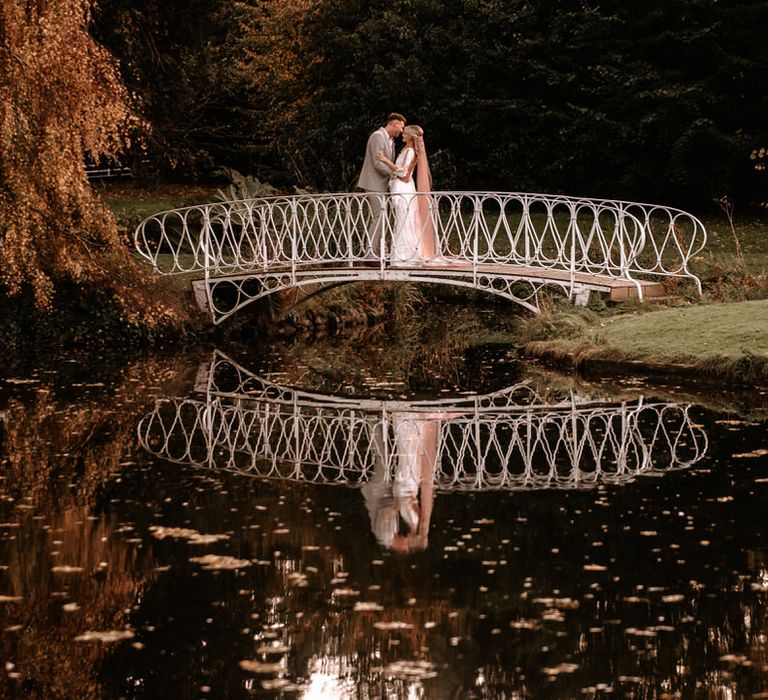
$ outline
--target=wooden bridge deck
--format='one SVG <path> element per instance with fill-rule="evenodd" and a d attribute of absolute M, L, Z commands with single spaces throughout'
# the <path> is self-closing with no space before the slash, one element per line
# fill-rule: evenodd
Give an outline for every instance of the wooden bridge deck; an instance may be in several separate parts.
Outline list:
<path fill-rule="evenodd" d="M 528 279 L 562 281 L 573 281 L 601 293 L 607 294 L 610 301 L 624 301 L 638 297 L 638 288 L 633 282 L 595 273 L 579 272 L 572 273 L 566 270 L 533 266 L 520 266 L 485 264 L 479 264 L 476 268 L 479 273 L 503 274 Z M 472 263 L 460 261 L 442 261 L 416 265 L 405 265 L 389 264 L 388 269 L 406 269 L 410 270 L 426 268 L 432 270 L 459 270 L 468 271 L 472 269 Z M 642 290 L 643 298 L 663 296 L 665 292 L 662 283 L 646 280 L 637 280 Z"/>
<path fill-rule="evenodd" d="M 577 303 L 586 303 L 590 291 L 602 295 L 609 301 L 620 302 L 638 298 L 638 284 L 644 300 L 665 296 L 664 288 L 660 283 L 647 280 L 637 280 L 637 284 L 628 280 L 587 272 L 572 272 L 559 269 L 524 265 L 480 264 L 474 267 L 471 262 L 458 259 L 448 259 L 413 263 L 376 260 L 314 264 L 300 263 L 293 267 L 289 265 L 276 265 L 265 268 L 255 268 L 249 272 L 240 270 L 230 275 L 222 274 L 210 277 L 210 282 L 223 282 L 274 275 L 293 274 L 305 284 L 323 284 L 324 278 L 353 282 L 366 281 L 382 281 L 445 282 L 447 278 L 465 279 L 469 276 L 501 277 L 511 280 L 571 285 L 581 289 Z M 192 284 L 197 302 L 201 309 L 208 309 L 205 280 L 195 280 Z"/>

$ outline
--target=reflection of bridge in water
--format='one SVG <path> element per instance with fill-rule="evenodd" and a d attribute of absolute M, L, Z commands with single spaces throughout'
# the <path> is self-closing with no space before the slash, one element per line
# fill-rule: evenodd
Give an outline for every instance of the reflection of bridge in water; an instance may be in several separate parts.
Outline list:
<path fill-rule="evenodd" d="M 688 467 L 702 458 L 707 446 L 706 434 L 689 416 L 689 406 L 636 399 L 614 403 L 582 397 L 572 392 L 546 401 L 526 382 L 489 394 L 451 399 L 408 401 L 361 399 L 311 393 L 278 385 L 252 374 L 218 352 L 200 371 L 196 388 L 199 398 L 160 400 L 138 427 L 141 444 L 151 453 L 174 462 L 227 470 L 253 476 L 303 482 L 366 487 L 385 484 L 409 497 L 420 487 L 443 491 L 462 491 L 590 488 L 601 483 L 622 484 L 644 475 L 655 475 Z"/>

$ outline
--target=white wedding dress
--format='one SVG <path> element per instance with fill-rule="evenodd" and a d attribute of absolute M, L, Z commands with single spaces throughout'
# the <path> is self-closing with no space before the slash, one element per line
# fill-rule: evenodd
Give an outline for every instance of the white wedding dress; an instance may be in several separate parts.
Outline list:
<path fill-rule="evenodd" d="M 392 245 L 392 262 L 416 262 L 422 260 L 420 249 L 420 233 L 419 228 L 416 195 L 416 185 L 413 177 L 409 178 L 407 182 L 400 179 L 408 173 L 415 156 L 414 148 L 406 147 L 399 154 L 395 163 L 396 167 L 395 176 L 390 182 L 390 191 L 392 195 L 392 204 L 395 214 L 395 224 Z"/>

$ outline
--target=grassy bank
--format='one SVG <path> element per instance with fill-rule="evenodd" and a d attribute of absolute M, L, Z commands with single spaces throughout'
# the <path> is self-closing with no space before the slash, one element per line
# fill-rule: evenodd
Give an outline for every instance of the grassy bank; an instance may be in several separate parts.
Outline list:
<path fill-rule="evenodd" d="M 702 281 L 702 296 L 689 284 L 667 279 L 665 285 L 672 298 L 666 308 L 648 304 L 622 305 L 608 308 L 598 302 L 589 309 L 576 309 L 568 305 L 557 305 L 540 316 L 526 318 L 520 323 L 521 342 L 527 354 L 577 366 L 601 363 L 604 367 L 618 369 L 621 364 L 629 371 L 655 370 L 723 378 L 733 382 L 768 384 L 768 220 L 754 213 L 742 217 L 716 216 L 702 217 L 707 231 L 707 247 L 693 262 L 693 269 Z"/>
<path fill-rule="evenodd" d="M 596 313 L 588 310 L 567 309 L 524 320 L 521 325 L 522 345 L 527 354 L 583 367 L 590 364 L 602 363 L 607 366 L 614 366 L 618 363 L 639 371 L 684 372 L 690 376 L 718 376 L 732 381 L 768 383 L 768 299 L 727 303 L 714 303 L 666 309 L 641 308 L 629 313 Z"/>
<path fill-rule="evenodd" d="M 709 304 L 685 308 L 674 308 L 649 312 L 641 315 L 624 315 L 608 319 L 590 333 L 595 342 L 618 348 L 623 348 L 634 355 L 669 362 L 701 361 L 714 353 L 723 358 L 738 358 L 748 354 L 768 359 L 768 300 L 758 300 L 725 304 Z"/>

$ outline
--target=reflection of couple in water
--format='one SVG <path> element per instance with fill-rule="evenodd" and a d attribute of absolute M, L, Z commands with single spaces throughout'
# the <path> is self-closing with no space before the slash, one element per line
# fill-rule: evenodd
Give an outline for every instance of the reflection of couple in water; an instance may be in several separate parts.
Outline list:
<path fill-rule="evenodd" d="M 434 495 L 434 477 L 438 452 L 439 422 L 424 415 L 410 413 L 392 414 L 395 450 L 390 460 L 386 460 L 384 447 L 387 436 L 383 431 L 387 423 L 376 423 L 371 441 L 371 448 L 375 466 L 371 479 L 361 488 L 370 517 L 372 530 L 379 544 L 397 551 L 407 552 L 426 548 Z"/>
<path fill-rule="evenodd" d="M 370 254 L 378 258 L 381 253 L 381 241 L 383 230 L 383 216 L 386 206 L 383 193 L 389 192 L 395 216 L 391 256 L 393 262 L 424 262 L 436 259 L 436 237 L 429 196 L 432 186 L 431 177 L 422 127 L 415 125 L 405 126 L 405 118 L 396 112 L 388 116 L 386 125 L 371 134 L 368 141 L 364 162 L 358 181 L 358 187 L 366 191 L 371 214 L 369 237 Z M 395 138 L 402 134 L 404 148 L 395 156 Z"/>

